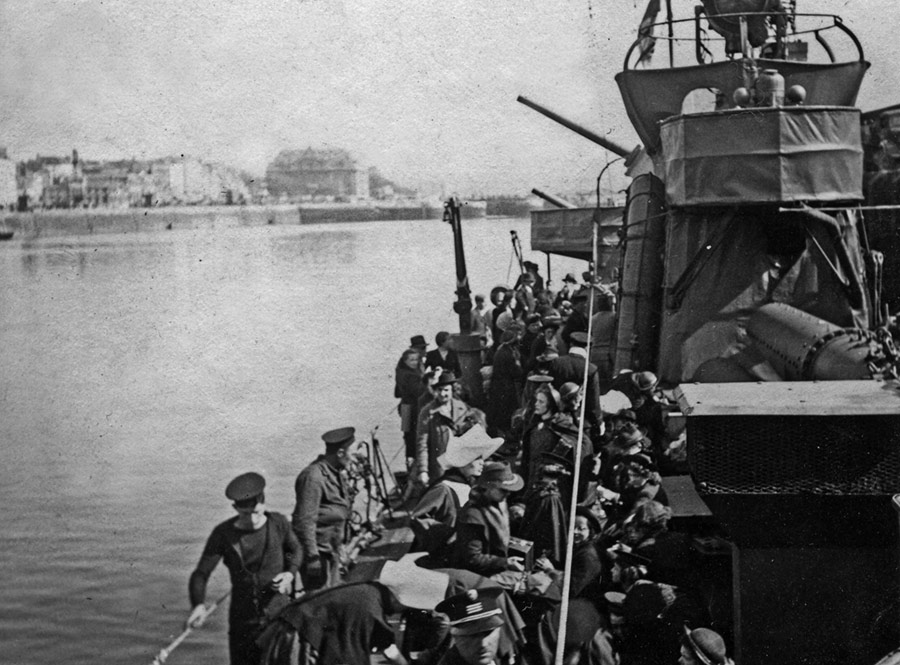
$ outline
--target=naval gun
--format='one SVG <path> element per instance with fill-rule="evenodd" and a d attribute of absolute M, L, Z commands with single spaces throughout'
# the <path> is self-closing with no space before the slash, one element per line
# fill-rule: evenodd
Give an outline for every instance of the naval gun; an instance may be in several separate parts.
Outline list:
<path fill-rule="evenodd" d="M 882 294 L 878 254 L 868 246 L 863 186 L 863 148 L 856 99 L 869 65 L 857 36 L 834 14 L 798 14 L 795 3 L 772 0 L 703 1 L 686 16 L 657 23 L 651 8 L 615 79 L 629 118 L 653 167 L 632 179 L 624 212 L 613 371 L 654 371 L 676 397 L 686 424 L 687 460 L 694 486 L 732 542 L 731 613 L 722 612 L 713 627 L 726 635 L 740 665 L 782 663 L 870 665 L 900 644 L 900 529 L 894 496 L 900 494 L 900 392 L 897 381 L 898 363 L 886 306 L 897 294 Z M 668 63 L 653 57 L 655 40 L 668 41 Z"/>

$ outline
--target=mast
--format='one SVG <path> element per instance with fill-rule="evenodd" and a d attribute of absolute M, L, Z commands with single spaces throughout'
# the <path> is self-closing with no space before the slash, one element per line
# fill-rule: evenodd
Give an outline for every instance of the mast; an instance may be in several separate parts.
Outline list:
<path fill-rule="evenodd" d="M 452 307 L 459 317 L 460 333 L 451 336 L 451 342 L 459 357 L 462 374 L 462 382 L 469 394 L 468 402 L 474 406 L 481 406 L 483 402 L 483 387 L 481 373 L 482 361 L 481 357 L 482 347 L 481 336 L 472 333 L 472 301 L 465 259 L 461 222 L 461 206 L 458 197 L 452 196 L 445 203 L 443 221 L 450 224 L 453 232 L 456 273 L 456 300 Z"/>

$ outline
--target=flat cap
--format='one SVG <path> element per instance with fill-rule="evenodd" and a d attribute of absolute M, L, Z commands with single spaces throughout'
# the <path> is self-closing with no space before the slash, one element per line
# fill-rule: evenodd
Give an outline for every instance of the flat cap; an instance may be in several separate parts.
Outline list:
<path fill-rule="evenodd" d="M 355 433 L 355 428 L 351 427 L 344 427 L 331 430 L 326 432 L 322 435 L 322 439 L 325 443 L 327 448 L 338 448 L 346 446 L 350 444 L 354 441 Z"/>
<path fill-rule="evenodd" d="M 265 479 L 260 474 L 253 472 L 248 472 L 233 479 L 226 488 L 225 493 L 226 497 L 233 501 L 245 501 L 255 497 L 263 493 L 265 486 Z"/>
<path fill-rule="evenodd" d="M 587 333 L 583 331 L 575 331 L 570 334 L 570 340 L 574 345 L 578 345 L 583 346 L 587 345 L 588 339 Z"/>

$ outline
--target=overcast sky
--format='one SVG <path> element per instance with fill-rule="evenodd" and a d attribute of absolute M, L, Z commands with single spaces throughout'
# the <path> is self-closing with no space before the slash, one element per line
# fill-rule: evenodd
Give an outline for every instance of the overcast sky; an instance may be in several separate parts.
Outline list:
<path fill-rule="evenodd" d="M 623 112 L 613 79 L 635 34 L 646 0 L 548 0 L 515 2 L 492 0 L 336 0 L 232 1 L 208 0 L 98 1 L 0 0 L 0 142 L 16 160 L 40 154 L 67 154 L 74 147 L 86 159 L 188 155 L 226 162 L 259 174 L 280 149 L 292 147 L 341 147 L 404 184 L 443 183 L 450 191 L 527 193 L 533 186 L 559 192 L 589 189 L 608 157 L 604 151 L 519 104 L 515 96 L 523 94 L 630 147 L 638 142 Z M 896 0 L 799 0 L 799 10 L 840 13 L 860 37 L 873 67 L 858 101 L 864 110 L 900 102 L 896 39 L 900 5 Z M 693 0 L 673 0 L 676 11 L 692 8 Z"/>

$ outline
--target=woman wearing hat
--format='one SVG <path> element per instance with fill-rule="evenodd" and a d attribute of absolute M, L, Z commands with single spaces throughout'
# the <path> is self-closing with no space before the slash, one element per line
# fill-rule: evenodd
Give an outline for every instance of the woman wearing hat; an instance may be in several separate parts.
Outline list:
<path fill-rule="evenodd" d="M 462 568 L 487 577 L 507 571 L 521 572 L 524 568 L 522 558 L 509 555 L 510 530 L 508 510 L 506 500 L 510 493 L 521 490 L 524 485 L 522 478 L 513 472 L 507 463 L 499 462 L 488 462 L 485 466 L 468 501 L 458 513 L 455 545 L 453 555 L 455 567 Z"/>
<path fill-rule="evenodd" d="M 442 475 L 443 469 L 438 459 L 447 449 L 451 436 L 461 436 L 476 424 L 483 424 L 484 417 L 481 411 L 472 407 L 454 396 L 454 387 L 458 380 L 454 372 L 444 370 L 434 384 L 434 397 L 419 413 L 417 425 L 416 454 L 416 480 L 421 487 L 426 487 L 429 483 Z"/>
<path fill-rule="evenodd" d="M 411 513 L 410 525 L 415 535 L 412 551 L 425 551 L 439 559 L 446 559 L 449 555 L 448 545 L 452 545 L 458 511 L 469 499 L 471 487 L 481 474 L 486 460 L 502 443 L 502 439 L 489 439 L 481 427 L 475 427 L 463 437 L 451 438 L 446 451 L 438 460 L 446 470 L 441 477 L 432 482 Z"/>

